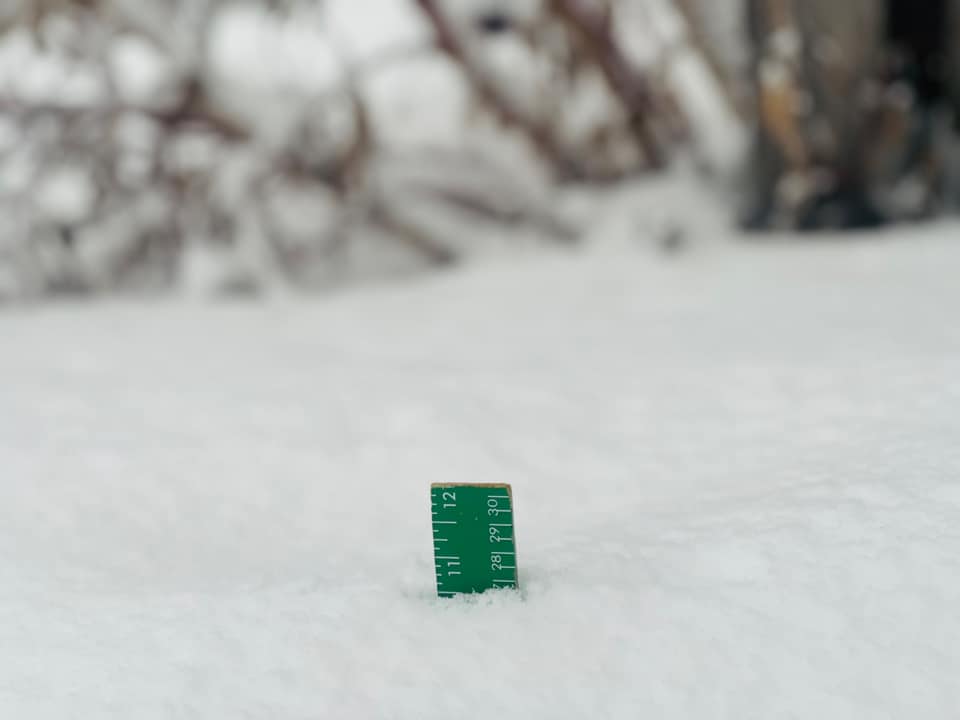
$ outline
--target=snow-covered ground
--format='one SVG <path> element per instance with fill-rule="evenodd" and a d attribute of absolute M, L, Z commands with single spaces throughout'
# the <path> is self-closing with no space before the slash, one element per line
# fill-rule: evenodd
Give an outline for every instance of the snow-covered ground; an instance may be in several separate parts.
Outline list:
<path fill-rule="evenodd" d="M 0 324 L 0 717 L 21 720 L 76 718 L 576 718 L 953 718 L 960 707 L 960 253 L 957 226 L 941 226 L 873 240 L 802 244 L 698 245 L 680 257 L 654 259 L 644 247 L 610 246 L 581 255 L 499 260 L 422 284 L 365 290 L 315 302 L 280 299 L 261 305 L 99 304 L 7 311 Z M 522 591 L 446 601 L 434 597 L 427 486 L 434 481 L 513 482 Z"/>

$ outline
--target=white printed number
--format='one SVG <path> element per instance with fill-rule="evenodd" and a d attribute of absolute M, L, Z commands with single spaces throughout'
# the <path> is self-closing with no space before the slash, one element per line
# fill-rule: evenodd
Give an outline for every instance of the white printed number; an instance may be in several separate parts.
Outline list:
<path fill-rule="evenodd" d="M 448 509 L 456 507 L 456 499 L 455 492 L 445 491 L 443 493 L 444 509 Z"/>
<path fill-rule="evenodd" d="M 488 516 L 497 516 L 501 513 L 510 511 L 506 508 L 499 508 L 498 504 L 498 500 L 495 498 L 488 498 L 487 504 L 488 506 Z"/>

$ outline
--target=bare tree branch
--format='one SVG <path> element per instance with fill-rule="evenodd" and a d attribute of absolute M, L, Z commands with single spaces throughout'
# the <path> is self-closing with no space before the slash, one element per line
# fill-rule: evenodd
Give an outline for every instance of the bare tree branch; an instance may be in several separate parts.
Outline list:
<path fill-rule="evenodd" d="M 548 124 L 531 117 L 515 105 L 506 93 L 502 92 L 493 78 L 487 73 L 449 20 L 436 0 L 416 0 L 433 26 L 437 46 L 460 66 L 474 90 L 487 107 L 504 123 L 520 130 L 528 137 L 540 153 L 557 169 L 561 179 L 574 180 L 584 179 L 586 174 L 580 164 L 561 144 Z"/>
<path fill-rule="evenodd" d="M 376 198 L 372 201 L 369 211 L 369 219 L 375 225 L 387 231 L 427 259 L 431 264 L 442 267 L 456 264 L 458 257 L 456 252 L 436 241 L 421 228 L 401 217 L 396 211 L 380 198 Z"/>
<path fill-rule="evenodd" d="M 714 45 L 707 36 L 701 11 L 696 5 L 695 0 L 674 0 L 675 7 L 684 18 L 690 43 L 699 53 L 710 69 L 729 106 L 736 114 L 741 121 L 747 120 L 748 109 L 744 101 L 742 94 L 737 91 L 737 84 L 727 65 L 718 54 Z"/>
<path fill-rule="evenodd" d="M 647 78 L 631 66 L 618 47 L 613 36 L 610 15 L 601 8 L 592 7 L 580 0 L 551 0 L 551 7 L 584 41 L 613 91 L 628 112 L 631 129 L 651 166 L 655 168 L 662 168 L 666 162 L 666 155 L 654 126 L 654 119 L 659 115 L 658 100 Z"/>

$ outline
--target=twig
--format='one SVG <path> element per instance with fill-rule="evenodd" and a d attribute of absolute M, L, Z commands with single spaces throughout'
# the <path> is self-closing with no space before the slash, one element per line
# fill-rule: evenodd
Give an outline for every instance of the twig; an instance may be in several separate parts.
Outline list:
<path fill-rule="evenodd" d="M 742 94 L 737 92 L 736 83 L 727 66 L 721 58 L 707 36 L 701 14 L 694 5 L 694 0 L 675 0 L 674 4 L 677 10 L 684 19 L 689 43 L 701 56 L 711 71 L 729 106 L 743 123 L 748 119 L 748 111 L 743 100 Z"/>
<path fill-rule="evenodd" d="M 437 266 L 451 266 L 457 263 L 458 257 L 455 251 L 440 244 L 421 229 L 410 222 L 402 218 L 386 203 L 378 199 L 374 199 L 369 208 L 369 221 L 385 230 L 425 257 L 428 261 Z"/>
<path fill-rule="evenodd" d="M 584 180 L 586 173 L 579 163 L 556 139 L 549 125 L 530 116 L 515 105 L 481 66 L 435 0 L 416 0 L 433 26 L 437 47 L 460 66 L 474 90 L 483 102 L 506 124 L 519 129 L 528 137 L 539 152 L 557 168 L 562 179 Z"/>
<path fill-rule="evenodd" d="M 609 14 L 600 9 L 589 7 L 580 0 L 551 0 L 551 6 L 559 17 L 580 36 L 603 73 L 611 89 L 621 102 L 629 115 L 631 129 L 651 166 L 655 168 L 662 168 L 666 162 L 666 154 L 653 127 L 653 120 L 658 113 L 656 96 L 646 77 L 632 67 L 619 49 L 614 38 Z"/>

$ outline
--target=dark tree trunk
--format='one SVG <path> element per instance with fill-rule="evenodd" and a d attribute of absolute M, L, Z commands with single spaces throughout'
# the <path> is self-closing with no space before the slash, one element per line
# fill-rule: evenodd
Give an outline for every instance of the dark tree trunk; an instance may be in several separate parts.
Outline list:
<path fill-rule="evenodd" d="M 870 227 L 900 216 L 928 213 L 935 207 L 943 174 L 936 145 L 945 111 L 952 92 L 950 71 L 954 47 L 952 10 L 958 0 L 747 0 L 747 23 L 753 54 L 752 63 L 758 120 L 754 148 L 747 179 L 747 201 L 741 221 L 749 229 L 784 227 L 805 230 Z M 898 183 L 908 176 L 926 188 L 926 199 L 907 212 L 892 201 Z"/>

